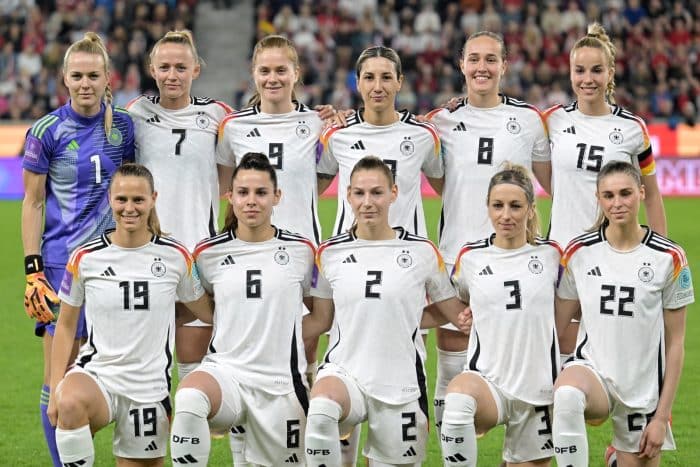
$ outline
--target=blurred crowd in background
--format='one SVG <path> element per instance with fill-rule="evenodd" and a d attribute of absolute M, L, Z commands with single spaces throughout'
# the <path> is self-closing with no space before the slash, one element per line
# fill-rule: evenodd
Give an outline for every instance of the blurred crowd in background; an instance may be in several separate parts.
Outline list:
<path fill-rule="evenodd" d="M 353 61 L 366 46 L 383 45 L 396 49 L 402 58 L 405 80 L 398 98 L 398 107 L 422 114 L 463 92 L 464 79 L 458 67 L 465 38 L 475 31 L 486 30 L 502 33 L 507 47 L 508 70 L 503 81 L 503 92 L 544 109 L 557 103 L 566 104 L 572 99 L 568 63 L 570 46 L 586 31 L 587 24 L 598 20 L 616 43 L 616 101 L 649 122 L 666 121 L 672 126 L 680 122 L 693 123 L 700 100 L 700 2 L 692 0 L 593 0 L 585 1 L 466 0 L 457 1 L 401 0 L 255 1 L 255 34 L 250 45 L 267 34 L 284 34 L 294 42 L 301 58 L 303 82 L 297 95 L 306 104 L 329 103 L 340 109 L 358 105 Z M 112 88 L 115 102 L 121 106 L 140 93 L 155 93 L 155 85 L 148 73 L 148 52 L 155 41 L 170 29 L 193 28 L 198 0 L 145 1 L 141 0 L 1 0 L 0 5 L 0 119 L 35 119 L 67 101 L 61 77 L 61 61 L 66 47 L 86 31 L 93 30 L 105 37 L 112 63 Z M 250 83 L 231 83 L 230 104 L 241 109 L 250 93 Z M 232 0 L 216 1 L 216 8 L 231 7 Z"/>

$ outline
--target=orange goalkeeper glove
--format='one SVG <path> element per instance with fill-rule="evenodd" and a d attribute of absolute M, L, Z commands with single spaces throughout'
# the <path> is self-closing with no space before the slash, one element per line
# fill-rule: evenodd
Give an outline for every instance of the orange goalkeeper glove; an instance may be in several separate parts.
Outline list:
<path fill-rule="evenodd" d="M 24 299 L 24 308 L 28 316 L 44 323 L 48 323 L 54 320 L 55 316 L 51 309 L 51 304 L 58 305 L 60 300 L 46 278 L 43 269 L 43 262 L 40 255 L 32 255 L 25 258 L 26 285 Z"/>

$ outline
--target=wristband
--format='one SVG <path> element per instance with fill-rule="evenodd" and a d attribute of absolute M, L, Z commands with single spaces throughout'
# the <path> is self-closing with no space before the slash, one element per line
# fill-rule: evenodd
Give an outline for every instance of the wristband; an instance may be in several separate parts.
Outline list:
<path fill-rule="evenodd" d="M 43 260 L 41 255 L 28 255 L 24 257 L 25 270 L 25 274 L 27 275 L 36 273 L 41 272 L 44 270 Z"/>

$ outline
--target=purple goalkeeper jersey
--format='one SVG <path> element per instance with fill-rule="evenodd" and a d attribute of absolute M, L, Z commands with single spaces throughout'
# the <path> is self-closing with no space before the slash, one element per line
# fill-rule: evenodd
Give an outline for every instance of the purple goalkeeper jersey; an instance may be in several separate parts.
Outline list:
<path fill-rule="evenodd" d="M 107 194 L 110 181 L 114 172 L 123 162 L 134 162 L 134 127 L 131 119 L 126 111 L 118 107 L 113 107 L 113 122 L 111 132 L 107 137 L 104 127 L 104 104 L 98 114 L 92 117 L 84 117 L 74 111 L 69 103 L 36 121 L 27 134 L 23 162 L 23 169 L 40 174 L 47 174 L 45 220 L 41 251 L 46 266 L 65 266 L 71 253 L 76 247 L 114 225 Z"/>

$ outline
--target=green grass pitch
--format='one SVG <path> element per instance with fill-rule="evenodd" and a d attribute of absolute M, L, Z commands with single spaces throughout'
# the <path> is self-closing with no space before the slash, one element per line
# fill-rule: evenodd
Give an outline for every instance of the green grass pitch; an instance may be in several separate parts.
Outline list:
<path fill-rule="evenodd" d="M 10 466 L 46 466 L 50 464 L 41 429 L 38 406 L 42 375 L 41 340 L 33 336 L 33 324 L 24 314 L 21 304 L 24 284 L 22 280 L 22 249 L 20 237 L 20 202 L 0 202 L 0 218 L 6 219 L 0 226 L 0 254 L 5 265 L 0 272 L 0 295 L 4 304 L 3 315 L 7 318 L 2 327 L 2 352 L 3 391 L 0 401 L 0 464 Z M 685 366 L 673 413 L 674 432 L 678 451 L 663 454 L 663 466 L 683 466 L 698 465 L 697 455 L 700 450 L 697 444 L 700 418 L 700 344 L 693 337 L 700 335 L 700 318 L 694 315 L 698 307 L 693 304 L 688 311 Z M 700 214 L 700 199 L 667 199 L 665 203 L 669 222 L 669 236 L 684 247 L 696 278 L 700 276 L 697 266 L 700 259 L 700 243 L 693 232 L 697 232 L 696 223 L 693 213 Z M 502 429 L 495 429 L 479 441 L 479 464 L 485 466 L 499 465 L 502 440 Z M 610 426 L 606 424 L 589 430 L 591 466 L 603 466 L 602 456 L 606 443 L 610 438 Z M 111 429 L 107 428 L 98 433 L 95 439 L 97 466 L 114 465 L 111 453 Z M 231 465 L 228 440 L 222 439 L 213 441 L 210 465 L 215 466 Z M 320 204 L 326 237 L 331 230 L 335 209 L 334 201 L 324 200 Z M 431 429 L 426 466 L 440 466 L 441 462 L 435 432 Z M 425 207 L 430 231 L 433 236 L 439 212 L 439 200 L 426 200 Z M 430 336 L 427 368 L 431 399 L 435 373 L 434 337 Z M 549 203 L 543 199 L 540 203 L 546 222 Z"/>

